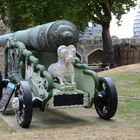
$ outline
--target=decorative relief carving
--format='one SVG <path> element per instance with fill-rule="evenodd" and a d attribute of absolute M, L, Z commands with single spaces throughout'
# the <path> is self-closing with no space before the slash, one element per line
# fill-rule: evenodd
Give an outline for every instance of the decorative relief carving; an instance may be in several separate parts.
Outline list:
<path fill-rule="evenodd" d="M 8 54 L 8 75 L 15 75 L 20 73 L 20 57 L 19 53 L 17 49 L 9 49 Z"/>

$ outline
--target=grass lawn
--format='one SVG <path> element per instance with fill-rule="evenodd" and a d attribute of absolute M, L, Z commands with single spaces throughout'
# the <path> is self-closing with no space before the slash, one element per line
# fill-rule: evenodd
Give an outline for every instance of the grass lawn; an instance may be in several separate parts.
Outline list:
<path fill-rule="evenodd" d="M 120 67 L 106 71 L 100 72 L 98 74 L 99 77 L 103 77 L 108 76 L 112 78 L 117 89 L 118 95 L 118 96 L 133 97 L 136 99 L 140 99 L 140 64 L 136 64 L 132 65 L 128 65 L 121 67 Z M 126 119 L 130 125 L 135 125 L 140 127 L 140 100 L 125 100 L 120 98 L 118 104 L 118 110 L 117 112 L 119 116 Z"/>
<path fill-rule="evenodd" d="M 116 86 L 118 93 L 119 96 L 133 96 L 139 98 L 140 98 L 140 64 L 135 64 L 133 65 L 129 65 L 121 67 L 120 67 L 106 71 L 100 72 L 97 74 L 101 77 L 108 76 L 112 78 Z"/>
<path fill-rule="evenodd" d="M 122 124 L 127 126 L 129 127 L 138 128 L 136 129 L 140 130 L 140 101 L 124 100 L 120 100 L 118 104 L 118 109 L 117 114 L 119 117 L 119 118 L 123 119 L 123 123 L 124 123 L 126 124 Z"/>

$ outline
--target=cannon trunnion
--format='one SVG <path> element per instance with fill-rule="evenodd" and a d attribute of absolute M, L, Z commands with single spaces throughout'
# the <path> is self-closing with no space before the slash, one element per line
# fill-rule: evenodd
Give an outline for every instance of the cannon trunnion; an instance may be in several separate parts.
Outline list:
<path fill-rule="evenodd" d="M 32 119 L 33 108 L 40 108 L 41 111 L 45 111 L 47 107 L 48 108 L 53 109 L 61 108 L 80 107 L 91 108 L 94 104 L 97 112 L 99 116 L 103 119 L 108 119 L 112 118 L 115 114 L 117 109 L 117 104 L 118 100 L 117 96 L 117 92 L 112 80 L 108 77 L 104 77 L 99 78 L 97 74 L 93 71 L 89 69 L 87 65 L 80 62 L 80 61 L 76 56 L 76 48 L 78 41 L 78 32 L 75 27 L 71 22 L 63 20 L 58 21 L 49 23 L 42 25 L 37 26 L 27 30 L 19 31 L 6 35 L 0 37 L 0 44 L 3 45 L 5 44 L 5 79 L 2 78 L 2 74 L 0 72 L 0 89 L 1 93 L 0 98 L 0 107 L 3 108 L 3 114 L 6 110 L 7 106 L 11 99 L 12 106 L 15 111 L 16 120 L 21 127 L 25 128 L 29 127 Z"/>

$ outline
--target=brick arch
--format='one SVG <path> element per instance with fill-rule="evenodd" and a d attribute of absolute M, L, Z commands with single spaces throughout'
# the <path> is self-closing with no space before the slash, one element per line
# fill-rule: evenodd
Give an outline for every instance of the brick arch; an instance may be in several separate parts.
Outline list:
<path fill-rule="evenodd" d="M 88 63 L 91 64 L 102 62 L 103 62 L 103 49 L 102 48 L 98 48 L 92 51 L 88 54 Z"/>
<path fill-rule="evenodd" d="M 82 57 L 80 53 L 76 52 L 76 56 L 81 60 Z"/>

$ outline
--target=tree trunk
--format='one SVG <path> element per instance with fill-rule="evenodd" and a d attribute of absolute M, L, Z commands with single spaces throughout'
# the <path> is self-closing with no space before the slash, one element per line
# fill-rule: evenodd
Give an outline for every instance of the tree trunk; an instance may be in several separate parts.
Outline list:
<path fill-rule="evenodd" d="M 112 40 L 110 34 L 109 27 L 110 29 L 110 23 L 105 23 L 107 24 L 103 24 L 102 27 L 102 32 L 103 46 L 103 63 L 104 63 L 108 64 L 106 63 L 113 64 L 114 58 L 114 56 L 112 44 Z"/>

